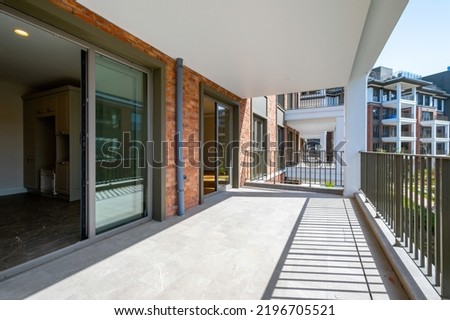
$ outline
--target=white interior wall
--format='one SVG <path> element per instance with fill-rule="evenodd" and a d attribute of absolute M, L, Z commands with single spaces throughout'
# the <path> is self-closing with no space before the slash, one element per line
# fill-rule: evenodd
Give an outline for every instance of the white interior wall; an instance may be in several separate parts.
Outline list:
<path fill-rule="evenodd" d="M 23 86 L 0 82 L 0 173 L 0 196 L 25 192 L 23 185 L 23 105 L 21 96 L 28 92 L 29 88 Z"/>

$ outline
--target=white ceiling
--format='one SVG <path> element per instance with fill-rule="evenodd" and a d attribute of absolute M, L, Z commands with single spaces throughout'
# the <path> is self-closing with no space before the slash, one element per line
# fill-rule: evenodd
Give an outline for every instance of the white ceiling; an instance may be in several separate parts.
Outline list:
<path fill-rule="evenodd" d="M 31 24 L 12 17 L 4 13 L 0 13 L 0 81 L 16 84 L 35 89 L 44 89 L 56 86 L 69 84 L 74 85 L 79 85 L 81 74 L 81 47 L 78 46 L 47 31 L 45 31 Z M 17 35 L 13 32 L 15 28 L 23 29 L 29 33 L 29 37 L 24 38 Z"/>
<path fill-rule="evenodd" d="M 333 132 L 336 127 L 336 118 L 322 118 L 320 119 L 311 119 L 301 120 L 289 121 L 289 126 L 301 132 L 301 136 L 306 139 L 315 138 L 320 138 L 320 135 L 324 133 L 325 131 L 329 132 Z"/>
<path fill-rule="evenodd" d="M 403 10 L 409 0 L 200 0 L 135 0 L 131 1 L 111 0 L 107 3 L 95 0 L 77 0 L 83 5 L 174 58 L 184 58 L 184 64 L 243 98 L 329 87 L 345 86 L 356 67 L 359 72 L 368 72 L 372 67 Z"/>

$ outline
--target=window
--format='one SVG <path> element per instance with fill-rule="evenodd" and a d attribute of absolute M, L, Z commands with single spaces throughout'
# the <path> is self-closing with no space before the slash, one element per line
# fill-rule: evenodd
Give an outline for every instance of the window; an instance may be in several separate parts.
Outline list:
<path fill-rule="evenodd" d="M 380 102 L 380 89 L 378 88 L 373 88 L 373 90 L 372 97 L 374 102 Z"/>
<path fill-rule="evenodd" d="M 286 97 L 287 95 L 287 99 L 286 108 L 288 110 L 292 110 L 293 108 L 293 94 L 287 94 Z"/>
<path fill-rule="evenodd" d="M 433 120 L 433 113 L 431 112 L 423 111 L 422 114 L 421 120 L 424 121 L 429 121 Z"/>
<path fill-rule="evenodd" d="M 379 120 L 379 108 L 373 108 L 372 113 L 373 120 Z"/>
<path fill-rule="evenodd" d="M 439 99 L 437 102 L 437 105 L 438 111 L 443 112 L 444 110 L 444 100 Z"/>
<path fill-rule="evenodd" d="M 378 138 L 379 136 L 379 127 L 380 126 L 376 125 L 374 126 L 373 127 L 373 138 Z"/>
<path fill-rule="evenodd" d="M 283 108 L 284 110 L 285 106 L 285 95 L 283 94 L 279 94 L 281 95 L 277 95 L 277 105 Z"/>
<path fill-rule="evenodd" d="M 417 93 L 417 105 L 422 105 L 423 103 L 423 95 L 419 93 Z"/>

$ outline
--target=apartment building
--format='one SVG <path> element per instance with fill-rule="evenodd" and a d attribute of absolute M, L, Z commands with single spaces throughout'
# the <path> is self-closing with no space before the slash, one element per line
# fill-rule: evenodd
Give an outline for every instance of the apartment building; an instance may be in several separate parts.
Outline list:
<path fill-rule="evenodd" d="M 449 155 L 450 129 L 450 123 L 445 113 L 445 107 L 450 95 L 435 84 L 429 81 L 425 81 L 421 76 L 408 72 L 403 71 L 394 73 L 392 69 L 384 67 L 379 67 L 372 70 L 368 78 L 367 131 L 367 146 L 369 151 L 383 150 L 389 152 L 400 152 L 416 154 Z"/>
<path fill-rule="evenodd" d="M 147 0 L 128 3 L 117 1 L 112 4 L 89 0 L 13 1 L 5 0 L 0 3 L 1 44 L 0 116 L 0 191 L 1 237 L 0 280 L 130 228 L 152 221 L 160 221 L 201 204 L 207 195 L 228 187 L 238 188 L 246 182 L 245 156 L 254 140 L 262 139 L 265 124 L 276 146 L 283 133 L 300 146 L 300 130 L 282 121 L 283 105 L 273 94 L 304 89 L 345 87 L 346 97 L 344 112 L 347 122 L 357 124 L 345 128 L 348 142 L 345 194 L 352 195 L 360 188 L 359 151 L 365 149 L 365 138 L 361 136 L 361 116 L 357 111 L 365 101 L 366 78 L 406 5 L 407 0 L 352 0 L 345 3 L 322 3 L 315 1 L 287 1 L 281 5 L 276 1 L 263 5 L 256 1 L 211 2 L 162 1 L 155 9 Z M 282 41 L 278 46 L 268 47 L 266 39 L 291 39 L 294 28 L 300 41 Z M 316 25 L 318 18 L 328 20 L 338 34 L 346 35 L 345 39 L 335 37 L 326 25 Z M 266 102 L 253 100 L 249 97 L 268 97 Z M 317 13 L 298 18 L 298 12 Z M 314 34 L 309 28 L 316 24 Z"/>
<path fill-rule="evenodd" d="M 450 67 L 447 67 L 447 70 L 445 71 L 430 75 L 422 77 L 422 80 L 429 81 L 431 82 L 440 88 L 446 91 L 447 93 L 450 92 Z M 444 113 L 447 117 L 450 117 L 450 99 L 447 99 L 446 101 Z"/>

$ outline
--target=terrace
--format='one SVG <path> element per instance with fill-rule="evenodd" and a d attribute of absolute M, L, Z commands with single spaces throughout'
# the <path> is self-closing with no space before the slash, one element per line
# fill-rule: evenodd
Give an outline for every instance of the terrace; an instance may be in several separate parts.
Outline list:
<path fill-rule="evenodd" d="M 407 295 L 390 265 L 355 200 L 334 195 L 282 190 L 269 190 L 253 188 L 244 188 L 236 190 L 228 190 L 208 197 L 203 205 L 188 211 L 186 217 L 173 217 L 161 223 L 151 222 L 101 241 L 35 268 L 0 282 L 0 299 L 281 299 L 408 299 Z"/>

